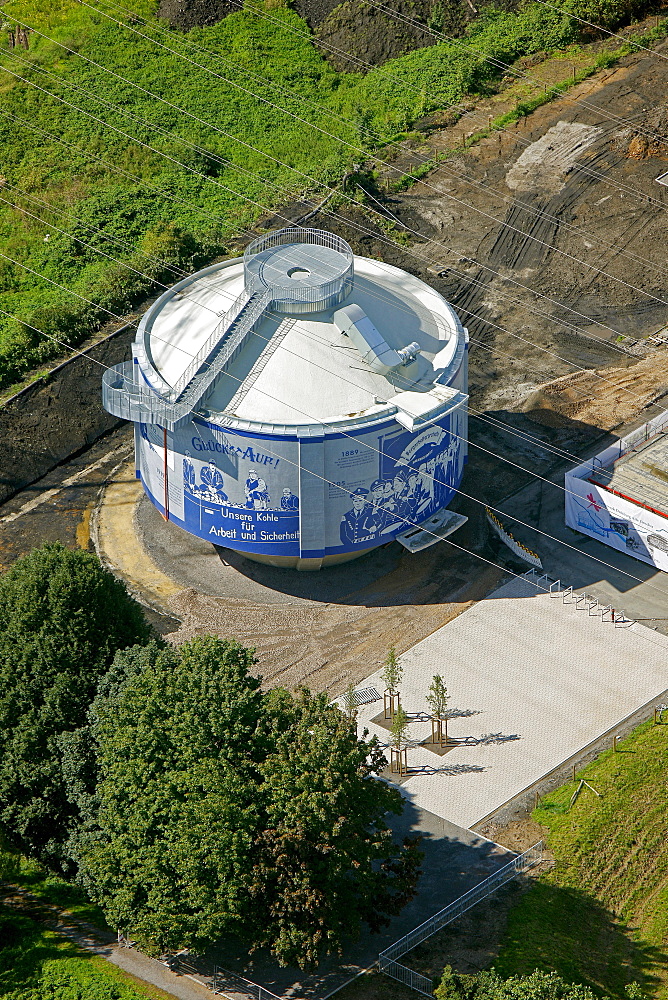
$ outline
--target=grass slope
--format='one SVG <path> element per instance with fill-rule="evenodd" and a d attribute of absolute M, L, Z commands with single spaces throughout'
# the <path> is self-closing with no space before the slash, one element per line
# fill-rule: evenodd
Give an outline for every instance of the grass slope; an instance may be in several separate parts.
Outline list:
<path fill-rule="evenodd" d="M 82 953 L 71 943 L 59 937 L 36 921 L 30 913 L 22 913 L 9 905 L 0 903 L 0 998 L 8 1000 L 92 1000 L 143 1000 L 148 997 L 158 1000 L 169 1000 L 167 994 L 138 980 L 97 956 Z M 43 903 L 53 905 L 97 926 L 104 926 L 104 919 L 100 910 L 85 899 L 80 889 L 47 871 L 37 863 L 24 858 L 0 844 L 0 878 L 10 885 L 19 885 Z"/>
<path fill-rule="evenodd" d="M 567 13 L 526 1 L 517 12 L 487 10 L 470 28 L 467 39 L 434 45 L 389 62 L 367 74 L 336 72 L 313 46 L 305 22 L 282 0 L 247 0 L 246 8 L 216 24 L 181 35 L 155 20 L 153 0 L 127 0 L 134 18 L 108 0 L 93 0 L 109 17 L 73 0 L 11 0 L 1 5 L 7 29 L 18 20 L 26 22 L 56 41 L 30 34 L 30 50 L 10 49 L 7 30 L 0 37 L 0 388 L 62 350 L 53 338 L 76 346 L 113 313 L 121 313 L 148 291 L 153 280 L 173 284 L 181 268 L 188 271 L 225 252 L 230 240 L 251 226 L 258 217 L 306 191 L 319 195 L 372 149 L 379 149 L 424 113 L 453 104 L 469 93 L 483 93 L 496 86 L 502 72 L 484 61 L 485 54 L 508 63 L 523 55 L 564 47 L 578 38 L 582 27 Z M 610 24 L 632 15 L 646 0 L 564 0 L 564 9 Z M 176 106 L 162 104 L 146 90 Z"/>
<path fill-rule="evenodd" d="M 606 752 L 579 774 L 577 783 L 570 782 L 543 800 L 532 816 L 549 830 L 548 845 L 557 862 L 511 912 L 507 937 L 494 966 L 501 975 L 528 974 L 536 968 L 557 971 L 565 980 L 585 983 L 614 997 L 625 997 L 625 985 L 637 981 L 644 992 L 664 998 L 668 992 L 668 840 L 666 836 L 666 808 L 668 804 L 668 725 L 655 726 L 651 723 L 639 727 L 614 751 Z M 568 804 L 582 776 L 601 794 L 601 799 L 585 787 L 571 809 Z"/>

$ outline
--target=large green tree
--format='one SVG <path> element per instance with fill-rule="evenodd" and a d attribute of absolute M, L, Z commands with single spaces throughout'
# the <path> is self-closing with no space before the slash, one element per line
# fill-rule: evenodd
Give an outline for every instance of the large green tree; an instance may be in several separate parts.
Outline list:
<path fill-rule="evenodd" d="M 395 846 L 384 819 L 387 812 L 401 812 L 401 796 L 373 777 L 386 763 L 377 745 L 358 739 L 345 715 L 322 696 L 278 690 L 263 696 L 258 678 L 252 675 L 253 653 L 234 642 L 204 637 L 170 650 L 159 644 L 119 653 L 91 711 L 91 736 L 96 755 L 97 786 L 77 851 L 81 878 L 112 923 L 157 949 L 202 948 L 223 933 L 236 933 L 250 949 L 267 945 L 281 962 L 307 966 L 357 933 L 363 921 L 375 928 L 401 907 L 413 891 L 420 859 L 414 845 Z"/>
<path fill-rule="evenodd" d="M 150 631 L 140 608 L 111 573 L 103 569 L 94 554 L 49 543 L 20 559 L 0 579 L 0 824 L 9 843 L 53 866 L 63 865 L 63 845 L 75 821 L 75 810 L 68 798 L 61 766 L 60 737 L 83 725 L 97 685 L 119 649 L 149 640 Z"/>
<path fill-rule="evenodd" d="M 416 842 L 395 845 L 385 819 L 388 812 L 399 815 L 404 807 L 400 793 L 374 777 L 388 765 L 377 741 L 359 740 L 346 715 L 326 698 L 303 689 L 292 695 L 285 691 L 272 692 L 267 699 L 267 714 L 272 746 L 261 766 L 263 780 L 261 790 L 264 824 L 260 841 L 254 893 L 258 906 L 255 933 L 257 942 L 269 946 L 276 957 L 286 964 L 312 965 L 324 953 L 339 951 L 347 938 L 358 936 L 363 922 L 376 931 L 412 897 L 421 859 Z"/>
<path fill-rule="evenodd" d="M 259 828 L 255 769 L 256 735 L 262 702 L 259 680 L 249 673 L 255 657 L 237 643 L 205 636 L 172 650 L 159 643 L 120 653 L 91 713 L 91 733 L 97 756 L 98 783 L 94 800 L 95 824 L 88 822 L 77 843 L 80 877 L 90 894 L 101 904 L 110 923 L 162 951 L 186 946 L 198 947 L 226 932 L 240 932 L 249 891 L 253 846 Z"/>

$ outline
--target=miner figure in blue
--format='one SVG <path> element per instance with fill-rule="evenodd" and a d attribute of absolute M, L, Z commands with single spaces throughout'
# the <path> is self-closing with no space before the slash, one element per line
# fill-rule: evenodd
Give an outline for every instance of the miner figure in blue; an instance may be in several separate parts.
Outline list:
<path fill-rule="evenodd" d="M 214 461 L 210 460 L 207 466 L 202 467 L 200 474 L 201 485 L 200 492 L 208 494 L 214 499 L 221 503 L 227 501 L 228 497 L 224 490 L 224 480 L 222 474 L 217 467 Z"/>
<path fill-rule="evenodd" d="M 258 476 L 257 472 L 253 469 L 249 469 L 245 485 L 246 507 L 250 509 L 259 510 L 264 510 L 268 509 L 269 503 L 269 494 L 266 481 Z"/>
<path fill-rule="evenodd" d="M 374 519 L 374 508 L 368 500 L 369 490 L 359 487 L 350 493 L 353 507 L 342 516 L 340 527 L 340 535 L 343 545 L 358 544 L 373 541 L 377 536 L 378 532 Z"/>
<path fill-rule="evenodd" d="M 288 488 L 283 488 L 280 504 L 282 510 L 299 510 L 299 501 L 297 496 Z"/>

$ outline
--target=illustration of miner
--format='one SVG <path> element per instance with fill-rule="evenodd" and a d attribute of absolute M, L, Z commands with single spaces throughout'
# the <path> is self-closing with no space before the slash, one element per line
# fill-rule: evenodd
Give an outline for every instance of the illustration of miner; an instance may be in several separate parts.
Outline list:
<path fill-rule="evenodd" d="M 196 475 L 190 452 L 186 450 L 183 460 L 183 477 L 184 489 L 191 493 L 196 493 Z"/>
<path fill-rule="evenodd" d="M 392 495 L 386 506 L 386 522 L 384 531 L 395 530 L 406 520 L 410 518 L 410 506 L 408 502 L 408 483 L 409 475 L 406 466 L 397 466 L 394 470 L 392 481 Z"/>
<path fill-rule="evenodd" d="M 422 478 L 416 467 L 408 469 L 408 480 L 405 501 L 407 509 L 406 516 L 407 520 L 414 521 L 428 505 L 430 499 L 429 494 L 425 494 L 423 487 Z"/>
<path fill-rule="evenodd" d="M 379 535 L 383 530 L 387 523 L 388 517 L 385 494 L 386 485 L 386 481 L 382 479 L 377 479 L 371 483 L 370 492 L 370 500 L 373 510 L 373 521 L 376 527 L 376 531 Z"/>
<path fill-rule="evenodd" d="M 259 477 L 255 469 L 250 469 L 245 484 L 246 508 L 257 510 L 267 510 L 269 502 L 269 493 L 265 480 Z"/>
<path fill-rule="evenodd" d="M 374 509 L 368 501 L 369 491 L 361 486 L 350 493 L 353 507 L 342 516 L 340 527 L 341 542 L 345 545 L 356 544 L 374 540 L 377 534 L 376 526 L 373 519 Z"/>
<path fill-rule="evenodd" d="M 200 491 L 209 494 L 219 502 L 224 502 L 228 500 L 228 495 L 223 491 L 224 483 L 222 474 L 217 467 L 214 461 L 210 460 L 208 464 L 201 469 L 200 476 L 201 482 Z"/>
<path fill-rule="evenodd" d="M 457 451 L 456 442 L 450 438 L 447 449 L 442 447 L 437 452 L 434 460 L 435 464 L 434 475 L 436 482 L 436 498 L 438 507 L 444 506 L 449 496 L 450 490 L 450 486 L 456 475 Z"/>
<path fill-rule="evenodd" d="M 292 493 L 291 489 L 287 488 L 283 488 L 280 504 L 282 510 L 299 510 L 299 501 L 297 496 Z"/>

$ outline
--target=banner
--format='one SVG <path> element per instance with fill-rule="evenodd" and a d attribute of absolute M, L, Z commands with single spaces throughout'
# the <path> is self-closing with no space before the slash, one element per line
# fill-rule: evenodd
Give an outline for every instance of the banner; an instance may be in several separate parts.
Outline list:
<path fill-rule="evenodd" d="M 566 494 L 565 498 L 566 524 L 570 527 L 662 570 L 668 571 L 668 519 L 652 512 L 572 474 L 567 474 L 565 478 Z"/>

